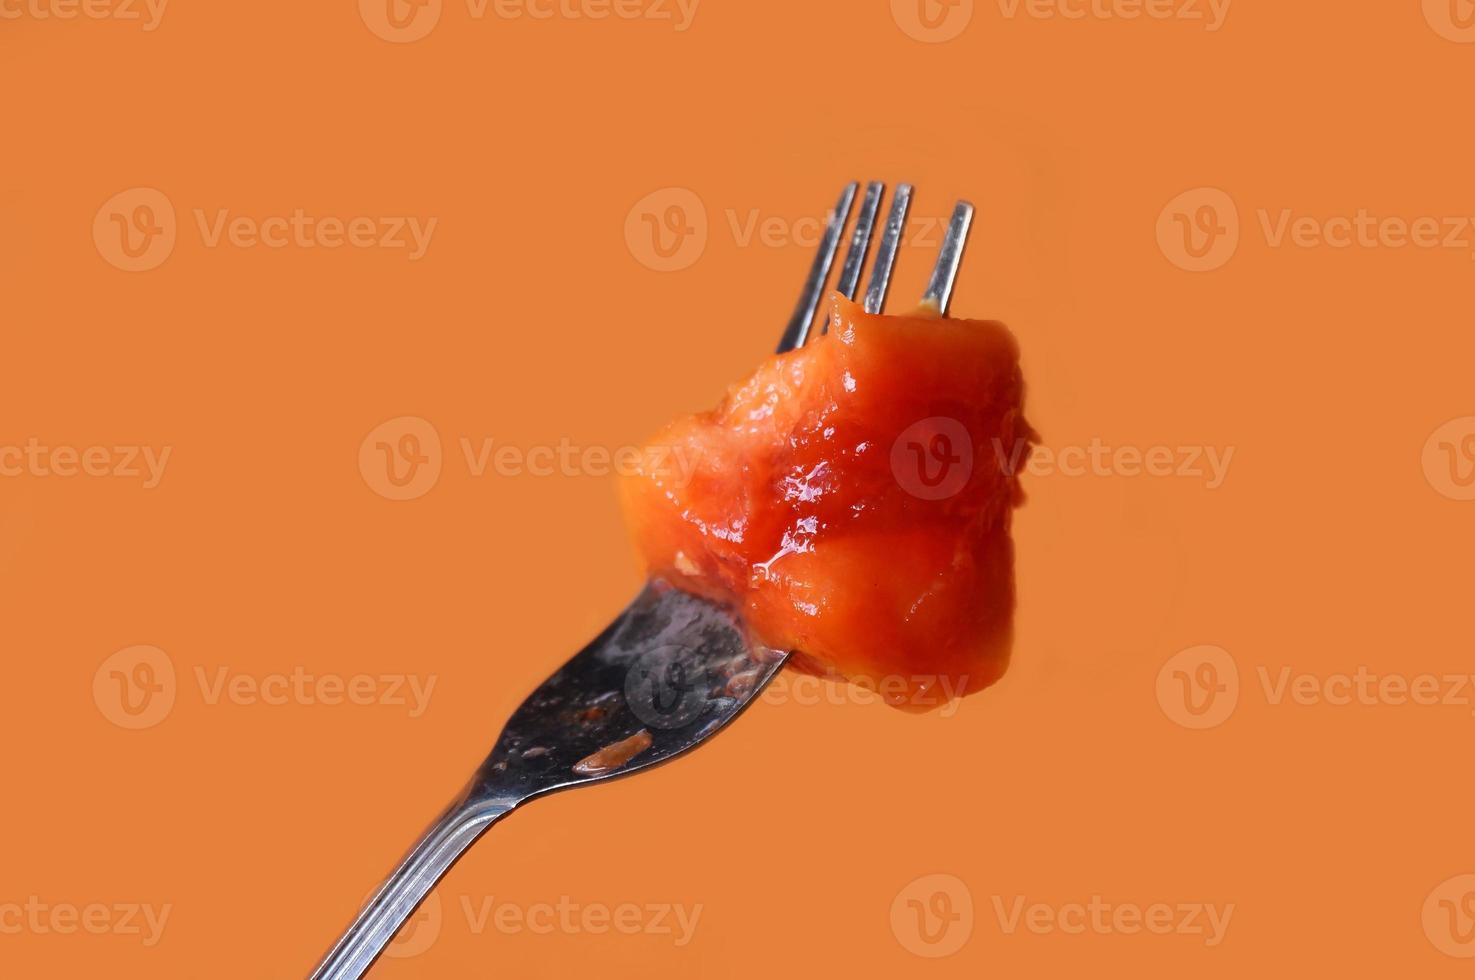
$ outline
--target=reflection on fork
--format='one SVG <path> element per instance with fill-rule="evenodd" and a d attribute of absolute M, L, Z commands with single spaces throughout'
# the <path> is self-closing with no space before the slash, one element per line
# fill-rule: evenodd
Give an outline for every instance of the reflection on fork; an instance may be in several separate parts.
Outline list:
<path fill-rule="evenodd" d="M 798 303 L 777 350 L 781 353 L 802 346 L 808 338 L 860 186 L 857 182 L 846 186 L 831 216 Z M 955 205 L 933 273 L 922 298 L 922 305 L 936 309 L 940 315 L 947 315 L 974 214 L 974 205 L 962 200 Z M 867 314 L 883 313 L 914 190 L 910 184 L 900 184 L 882 232 L 863 306 Z M 873 181 L 867 185 L 865 196 L 852 232 L 848 252 L 835 288 L 848 299 L 854 301 L 884 195 L 885 184 Z"/>

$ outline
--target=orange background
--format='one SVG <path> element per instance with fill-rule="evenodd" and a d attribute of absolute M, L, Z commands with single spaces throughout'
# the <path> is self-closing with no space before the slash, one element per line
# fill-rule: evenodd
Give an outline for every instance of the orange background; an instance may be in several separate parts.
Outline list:
<path fill-rule="evenodd" d="M 0 692 L 8 805 L 0 818 L 0 903 L 172 905 L 157 946 L 128 935 L 0 934 L 0 975 L 248 978 L 304 976 L 365 896 L 478 763 L 520 697 L 605 624 L 639 586 L 608 477 L 470 476 L 458 441 L 616 447 L 639 441 L 669 416 L 708 405 L 774 344 L 811 256 L 803 245 L 737 240 L 753 212 L 784 227 L 822 212 L 849 178 L 915 182 L 917 217 L 937 218 L 965 195 L 980 209 L 954 312 L 1008 321 L 1022 343 L 1032 419 L 1048 446 L 1233 446 L 1228 480 L 1032 474 L 1017 525 L 1020 605 L 1015 664 L 1004 681 L 943 718 L 854 704 L 762 704 L 700 753 L 648 775 L 542 801 L 491 832 L 443 882 L 440 935 L 418 956 L 382 961 L 377 977 L 742 977 L 811 971 L 854 976 L 1240 975 L 1263 966 L 1355 976 L 1464 976 L 1469 964 L 1438 951 L 1420 910 L 1439 883 L 1471 871 L 1470 705 L 1272 705 L 1255 673 L 1470 673 L 1472 504 L 1439 492 L 1421 457 L 1431 432 L 1474 411 L 1471 249 L 1272 246 L 1258 215 L 1474 216 L 1467 96 L 1475 49 L 1439 33 L 1439 3 L 1234 2 L 1220 31 L 1180 20 L 1007 16 L 995 1 L 930 12 L 969 19 L 956 40 L 924 43 L 905 4 L 704 0 L 686 32 L 663 21 L 481 18 L 451 0 L 423 40 L 395 44 L 374 35 L 354 3 L 174 3 L 153 32 L 120 20 L 11 18 L 0 24 L 7 153 L 0 172 L 1 445 L 173 447 L 164 479 L 0 477 L 0 599 L 8 677 Z M 263 216 L 435 216 L 430 250 L 206 247 L 193 213 Z M 433 673 L 438 685 L 422 718 L 390 706 L 207 704 L 194 675 L 223 667 L 235 675 Z M 1202 902 L 1236 906 L 1222 944 L 1191 936 L 1004 932 L 993 904 L 1090 902 Z M 473 933 L 460 909 L 495 902 L 701 905 L 695 936 Z M 178 212 L 174 252 L 152 271 L 121 272 L 93 242 L 93 220 L 109 197 L 136 186 L 159 189 Z M 384 420 L 425 418 L 444 443 L 440 481 L 416 501 L 387 501 L 359 473 L 360 442 Z M 173 711 L 143 731 L 114 725 L 93 695 L 94 674 L 112 653 L 142 643 L 164 650 L 178 675 Z M 1172 655 L 1209 643 L 1239 665 L 1239 705 L 1218 728 L 1188 730 L 1158 701 L 1158 671 Z M 652 271 L 624 236 L 635 202 L 672 186 L 694 192 L 709 219 L 704 251 L 687 269 Z M 1170 200 L 1208 186 L 1238 206 L 1238 249 L 1219 269 L 1185 272 L 1155 230 Z M 940 872 L 964 882 L 975 909 L 971 935 L 951 957 L 919 959 L 891 904 L 912 880 Z M 933 248 L 905 247 L 895 297 L 919 295 Z"/>

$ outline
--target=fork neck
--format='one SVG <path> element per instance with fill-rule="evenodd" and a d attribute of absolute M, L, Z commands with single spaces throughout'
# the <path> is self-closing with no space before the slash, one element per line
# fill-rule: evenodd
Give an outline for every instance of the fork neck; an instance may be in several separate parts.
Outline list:
<path fill-rule="evenodd" d="M 309 980 L 359 980 L 452 865 L 481 835 L 515 807 L 519 800 L 478 793 L 475 781 L 466 793 L 453 802 L 415 845 L 312 974 Z"/>

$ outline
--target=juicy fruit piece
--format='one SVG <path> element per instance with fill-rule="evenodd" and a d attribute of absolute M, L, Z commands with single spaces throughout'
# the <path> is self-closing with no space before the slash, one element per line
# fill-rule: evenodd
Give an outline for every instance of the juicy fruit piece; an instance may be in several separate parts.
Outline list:
<path fill-rule="evenodd" d="M 988 686 L 1004 674 L 1010 653 L 1014 604 L 1012 511 L 1022 500 L 1016 474 L 1027 459 L 1033 433 L 1022 417 L 1023 384 L 1014 337 L 999 323 L 941 319 L 926 312 L 906 317 L 870 316 L 837 294 L 833 298 L 828 332 L 797 351 L 774 357 L 730 391 L 717 409 L 675 421 L 653 439 L 641 471 L 622 479 L 622 497 L 638 549 L 651 573 L 689 591 L 733 603 L 761 643 L 793 652 L 799 668 L 866 684 L 898 707 L 924 709 Z"/>

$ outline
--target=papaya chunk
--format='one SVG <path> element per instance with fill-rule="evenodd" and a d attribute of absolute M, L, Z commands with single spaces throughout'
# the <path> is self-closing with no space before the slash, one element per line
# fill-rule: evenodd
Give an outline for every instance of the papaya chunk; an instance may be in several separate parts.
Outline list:
<path fill-rule="evenodd" d="M 1011 649 L 1015 596 L 1011 513 L 1023 501 L 1018 477 L 1035 436 L 1023 416 L 1024 388 L 1016 340 L 999 322 L 939 318 L 927 310 L 908 316 L 872 316 L 838 294 L 831 298 L 827 332 L 797 350 L 771 358 L 729 391 L 716 409 L 676 420 L 653 438 L 640 469 L 621 478 L 621 498 L 639 555 L 651 574 L 685 590 L 733 605 L 761 644 L 794 653 L 790 663 L 802 670 L 866 684 L 897 707 L 923 710 L 994 684 L 1006 671 Z M 682 467 L 653 465 L 657 459 L 683 459 Z"/>

